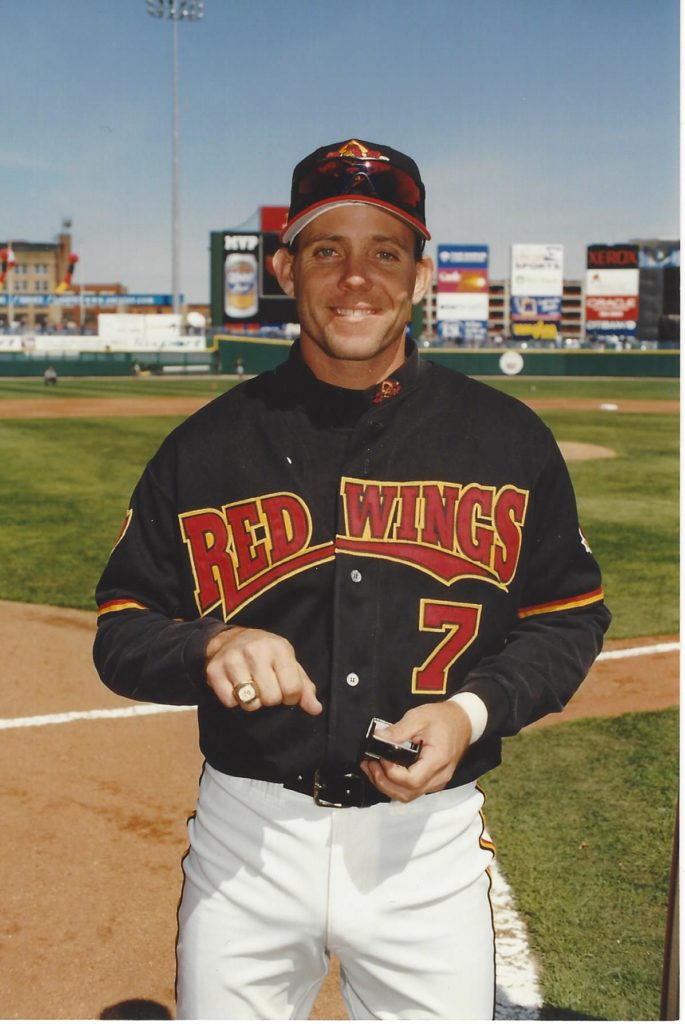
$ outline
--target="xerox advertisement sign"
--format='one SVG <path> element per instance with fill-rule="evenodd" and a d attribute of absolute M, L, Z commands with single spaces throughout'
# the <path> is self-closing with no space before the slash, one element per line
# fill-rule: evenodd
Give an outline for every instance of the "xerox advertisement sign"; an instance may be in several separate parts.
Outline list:
<path fill-rule="evenodd" d="M 636 332 L 639 309 L 639 254 L 637 245 L 594 245 L 588 247 L 585 295 L 586 331 L 590 334 L 612 334 L 633 336 Z"/>
<path fill-rule="evenodd" d="M 587 246 L 587 270 L 604 270 L 639 269 L 639 249 L 637 245 L 627 244 L 609 245 L 601 244 Z"/>
<path fill-rule="evenodd" d="M 563 279 L 563 246 L 559 244 L 513 244 L 511 259 L 511 300 L 510 313 L 512 337 L 523 340 L 553 340 L 557 338 L 562 314 Z"/>
<path fill-rule="evenodd" d="M 442 338 L 466 341 L 478 341 L 486 339 L 489 310 L 489 247 L 481 245 L 439 245 L 437 251 L 437 310 L 438 332 Z"/>

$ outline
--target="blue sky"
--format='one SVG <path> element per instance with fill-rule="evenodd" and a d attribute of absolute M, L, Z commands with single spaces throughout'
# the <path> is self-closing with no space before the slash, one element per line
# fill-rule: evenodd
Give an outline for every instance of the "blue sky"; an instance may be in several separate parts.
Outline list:
<path fill-rule="evenodd" d="M 287 204 L 293 164 L 316 146 L 355 136 L 402 148 L 418 161 L 427 189 L 427 215 L 435 243 L 489 244 L 492 276 L 508 275 L 510 245 L 518 241 L 564 243 L 566 277 L 582 275 L 586 244 L 642 237 L 679 237 L 679 0 L 283 0 L 206 0 L 204 21 L 179 26 L 180 76 L 181 289 L 189 301 L 208 301 L 209 232 L 244 224 L 261 205 Z M 132 291 L 171 291 L 171 25 L 147 15 L 145 0 L 1 0 L 0 238 L 51 241 L 69 216 L 81 274 L 87 282 L 122 281 Z"/>

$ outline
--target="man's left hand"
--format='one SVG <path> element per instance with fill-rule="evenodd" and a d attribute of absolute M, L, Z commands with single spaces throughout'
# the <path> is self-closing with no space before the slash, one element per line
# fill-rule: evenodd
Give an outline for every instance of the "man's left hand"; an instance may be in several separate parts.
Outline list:
<path fill-rule="evenodd" d="M 423 745 L 418 759 L 409 769 L 386 760 L 377 761 L 367 760 L 362 761 L 361 768 L 376 788 L 394 800 L 408 802 L 426 793 L 437 792 L 445 788 L 468 747 L 471 734 L 471 723 L 467 714 L 459 705 L 449 701 L 420 705 L 406 713 L 403 718 L 378 735 L 398 743 L 423 740 Z"/>

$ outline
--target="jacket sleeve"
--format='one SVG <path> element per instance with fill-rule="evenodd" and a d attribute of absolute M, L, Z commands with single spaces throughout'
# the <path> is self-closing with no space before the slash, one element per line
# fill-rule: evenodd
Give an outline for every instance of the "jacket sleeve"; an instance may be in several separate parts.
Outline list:
<path fill-rule="evenodd" d="M 182 599 L 180 535 L 178 520 L 170 486 L 162 487 L 153 460 L 137 485 L 119 537 L 96 589 L 98 623 L 94 646 L 94 662 L 103 682 L 116 693 L 138 700 L 177 705 L 194 705 L 209 696 L 204 673 L 204 651 L 211 636 L 226 628 L 222 620 L 189 616 Z"/>
<path fill-rule="evenodd" d="M 485 702 L 489 716 L 483 737 L 513 735 L 525 726 L 549 713 L 561 711 L 582 682 L 600 651 L 611 617 L 604 601 L 600 570 L 579 525 L 575 497 L 567 468 L 554 439 L 548 434 L 549 453 L 530 499 L 530 519 L 525 528 L 524 543 L 527 554 L 522 570 L 525 574 L 517 620 L 509 631 L 503 650 L 481 660 L 465 679 L 462 690 L 475 693 Z"/>

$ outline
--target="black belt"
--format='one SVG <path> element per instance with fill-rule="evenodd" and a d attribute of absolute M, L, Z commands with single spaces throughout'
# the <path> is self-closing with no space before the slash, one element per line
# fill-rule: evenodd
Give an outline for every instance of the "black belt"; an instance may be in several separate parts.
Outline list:
<path fill-rule="evenodd" d="M 311 796 L 319 806 L 338 808 L 355 807 L 367 807 L 382 802 L 389 802 L 389 798 L 376 789 L 356 767 L 346 768 L 335 768 L 325 767 L 319 769 L 304 771 L 290 777 L 282 782 L 285 788 Z"/>

